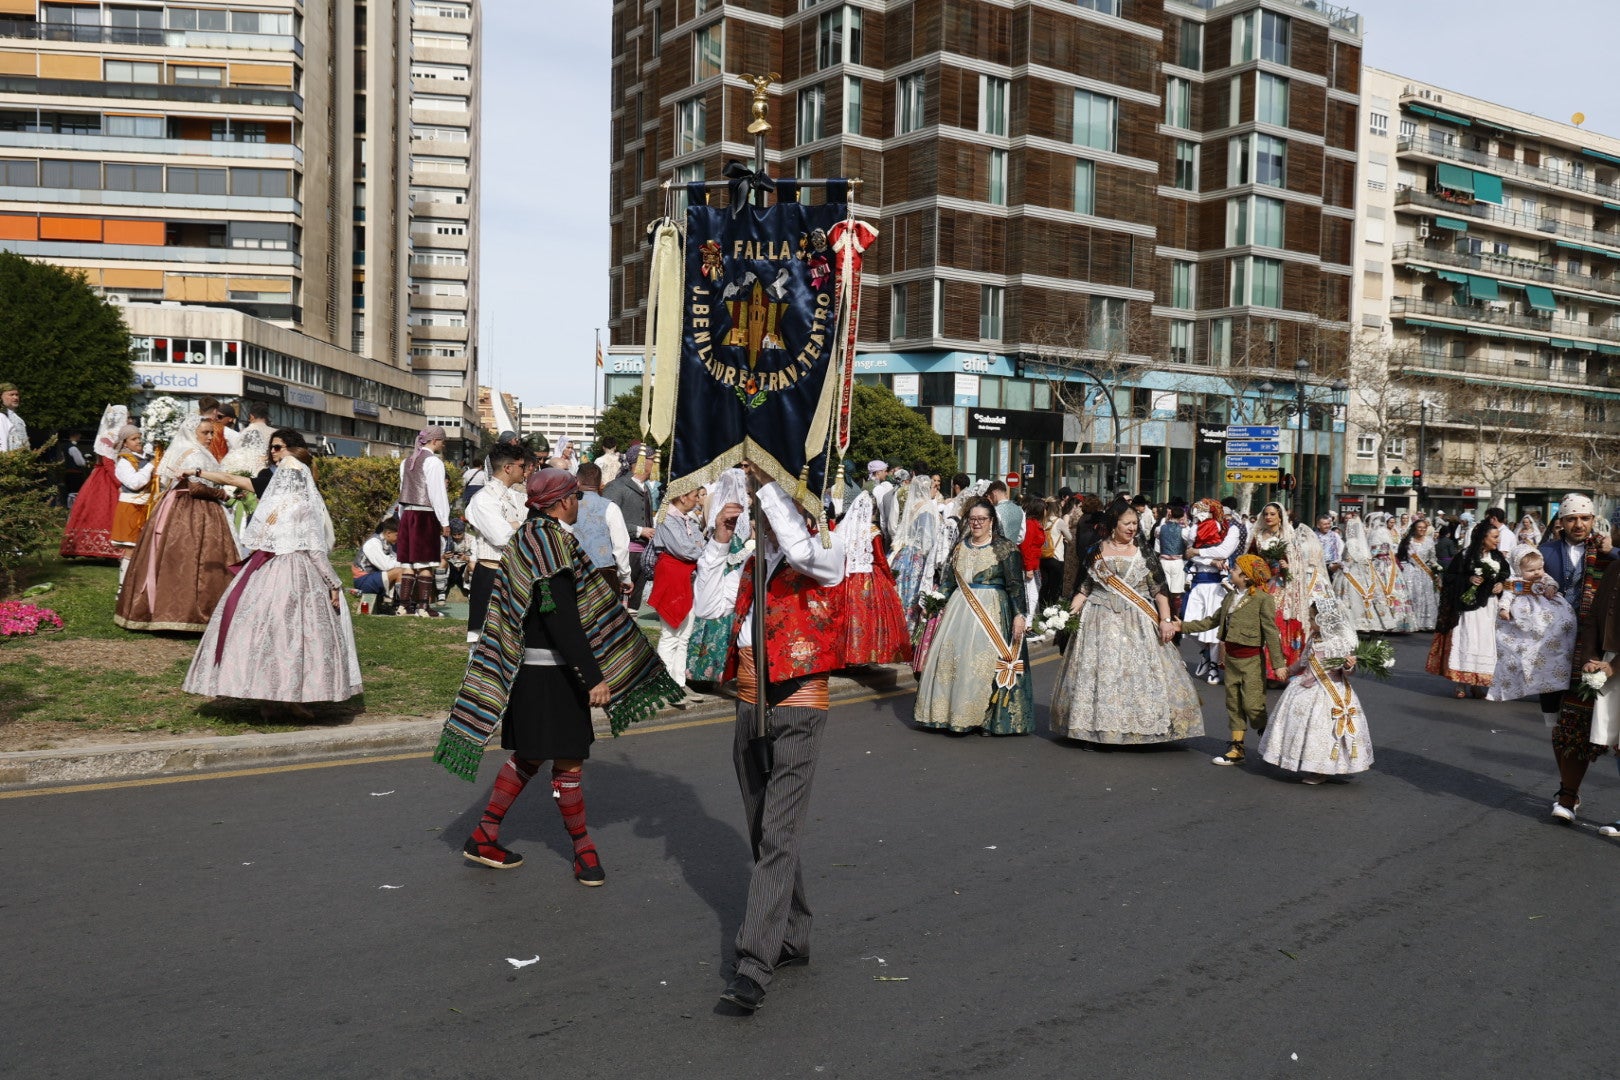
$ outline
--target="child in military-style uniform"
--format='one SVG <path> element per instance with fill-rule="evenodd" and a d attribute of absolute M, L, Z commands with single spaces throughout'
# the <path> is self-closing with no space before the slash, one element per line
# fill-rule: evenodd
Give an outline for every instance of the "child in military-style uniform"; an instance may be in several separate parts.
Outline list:
<path fill-rule="evenodd" d="M 1268 655 L 1275 671 L 1286 669 L 1281 638 L 1277 625 L 1275 599 L 1264 589 L 1271 575 L 1264 558 L 1253 555 L 1239 556 L 1234 584 L 1239 586 L 1225 597 L 1218 612 L 1205 618 L 1186 622 L 1179 629 L 1185 634 L 1217 629 L 1226 660 L 1226 704 L 1232 736 L 1227 753 L 1211 759 L 1215 765 L 1234 766 L 1245 760 L 1244 739 L 1250 726 L 1263 732 L 1267 716 L 1265 693 L 1265 662 Z"/>

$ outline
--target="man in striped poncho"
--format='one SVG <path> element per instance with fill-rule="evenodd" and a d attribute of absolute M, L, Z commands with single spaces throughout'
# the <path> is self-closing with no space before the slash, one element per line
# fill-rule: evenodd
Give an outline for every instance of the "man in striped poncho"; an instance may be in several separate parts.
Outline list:
<path fill-rule="evenodd" d="M 528 506 L 536 514 L 516 532 L 503 554 L 486 618 L 434 759 L 456 775 L 474 781 L 486 744 L 500 726 L 503 748 L 513 751 L 497 777 L 489 804 L 463 850 L 467 860 L 497 869 L 516 868 L 523 857 L 499 844 L 499 828 L 509 808 L 546 759 L 552 761 L 552 790 L 574 846 L 573 874 L 582 885 L 601 885 L 606 877 L 586 827 L 581 769 L 594 739 L 590 709 L 604 707 L 615 733 L 684 695 L 619 601 L 619 595 L 597 573 L 567 528 L 577 519 L 580 492 L 573 476 L 560 469 L 537 471 L 527 482 Z"/>

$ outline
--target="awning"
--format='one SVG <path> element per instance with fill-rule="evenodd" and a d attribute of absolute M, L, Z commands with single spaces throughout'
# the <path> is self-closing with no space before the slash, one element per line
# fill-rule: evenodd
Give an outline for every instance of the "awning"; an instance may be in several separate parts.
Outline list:
<path fill-rule="evenodd" d="M 1436 119 L 1466 127 L 1472 126 L 1472 121 L 1468 119 L 1454 114 L 1439 110 L 1434 110 L 1433 114 Z"/>
<path fill-rule="evenodd" d="M 1423 106 L 1408 102 L 1404 102 L 1400 107 L 1404 110 L 1415 114 L 1430 117 L 1436 117 L 1438 114 L 1433 110 Z"/>
<path fill-rule="evenodd" d="M 1598 255 L 1613 259 L 1620 259 L 1620 253 L 1577 243 L 1554 240 L 1556 246 L 1569 250 L 1581 251 Z"/>
<path fill-rule="evenodd" d="M 1503 203 L 1503 188 L 1501 178 L 1496 176 L 1476 171 L 1473 173 L 1474 185 L 1474 193 L 1477 200 L 1499 204 Z"/>
<path fill-rule="evenodd" d="M 1459 219 L 1445 216 L 1436 216 L 1434 219 L 1436 226 L 1453 231 L 1464 232 L 1468 231 L 1468 223 Z"/>
<path fill-rule="evenodd" d="M 1445 163 L 1439 163 L 1436 167 L 1436 181 L 1440 186 L 1452 190 L 1472 194 L 1474 190 L 1475 173 L 1473 171 Z"/>
<path fill-rule="evenodd" d="M 1585 148 L 1583 148 L 1582 153 L 1589 156 L 1607 163 L 1616 165 L 1620 165 L 1620 158 L 1603 152 Z"/>
<path fill-rule="evenodd" d="M 1455 333 L 1461 332 L 1463 328 L 1454 325 L 1438 323 L 1426 320 L 1406 317 L 1405 321 L 1408 325 L 1426 329 L 1432 329 Z M 1396 317 L 1400 317 L 1400 313 L 1395 313 Z"/>
<path fill-rule="evenodd" d="M 1555 337 L 1550 339 L 1550 345 L 1555 348 L 1575 349 L 1580 347 L 1573 340 Z"/>
<path fill-rule="evenodd" d="M 1468 279 L 1469 292 L 1474 299 L 1483 300 L 1496 300 L 1500 298 L 1499 284 L 1496 279 L 1470 275 Z"/>
<path fill-rule="evenodd" d="M 1548 312 L 1556 311 L 1557 307 L 1551 290 L 1543 286 L 1533 285 L 1525 285 L 1524 289 L 1531 307 L 1536 310 Z"/>
<path fill-rule="evenodd" d="M 1453 271 L 1441 270 L 1435 270 L 1436 275 L 1439 279 L 1453 283 L 1466 285 L 1470 283 L 1470 275 Z"/>
<path fill-rule="evenodd" d="M 1620 355 L 1620 346 L 1604 344 L 1598 344 L 1596 347 L 1599 352 L 1606 355 Z"/>
<path fill-rule="evenodd" d="M 1607 209 L 1616 211 L 1620 211 L 1620 204 L 1611 203 L 1606 201 L 1601 204 Z"/>

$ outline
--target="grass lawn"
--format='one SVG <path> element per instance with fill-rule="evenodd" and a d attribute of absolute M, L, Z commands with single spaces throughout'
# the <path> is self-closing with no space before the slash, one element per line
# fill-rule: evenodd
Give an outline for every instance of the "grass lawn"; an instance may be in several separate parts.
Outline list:
<path fill-rule="evenodd" d="M 295 730 L 313 725 L 265 723 L 256 703 L 195 697 L 179 689 L 197 645 L 198 635 L 133 633 L 120 629 L 111 621 L 118 574 L 115 565 L 49 557 L 27 575 L 26 585 L 50 581 L 56 588 L 29 601 L 56 611 L 65 623 L 62 632 L 21 639 L 0 639 L 0 751 L 46 749 L 67 744 L 123 741 L 163 734 L 223 734 Z M 460 683 L 466 657 L 463 620 L 355 616 L 355 631 L 364 687 L 364 695 L 341 705 L 313 706 L 319 725 L 444 716 Z M 348 581 L 349 551 L 339 550 L 332 559 L 341 580 Z"/>

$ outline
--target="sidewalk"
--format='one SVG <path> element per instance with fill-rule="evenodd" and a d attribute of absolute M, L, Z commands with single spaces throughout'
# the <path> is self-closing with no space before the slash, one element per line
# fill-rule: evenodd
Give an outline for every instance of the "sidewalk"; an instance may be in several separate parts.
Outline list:
<path fill-rule="evenodd" d="M 406 755 L 431 752 L 443 725 L 443 715 L 428 719 L 316 728 L 284 733 L 197 737 L 118 745 L 0 753 L 0 790 L 166 776 L 363 756 Z M 831 676 L 830 693 L 833 704 L 872 695 L 909 692 L 916 684 L 909 663 L 850 669 Z M 731 697 L 712 697 L 707 703 L 685 709 L 669 708 L 633 726 L 632 731 L 733 716 L 734 702 Z M 604 718 L 599 718 L 596 728 L 599 739 L 610 735 Z"/>

